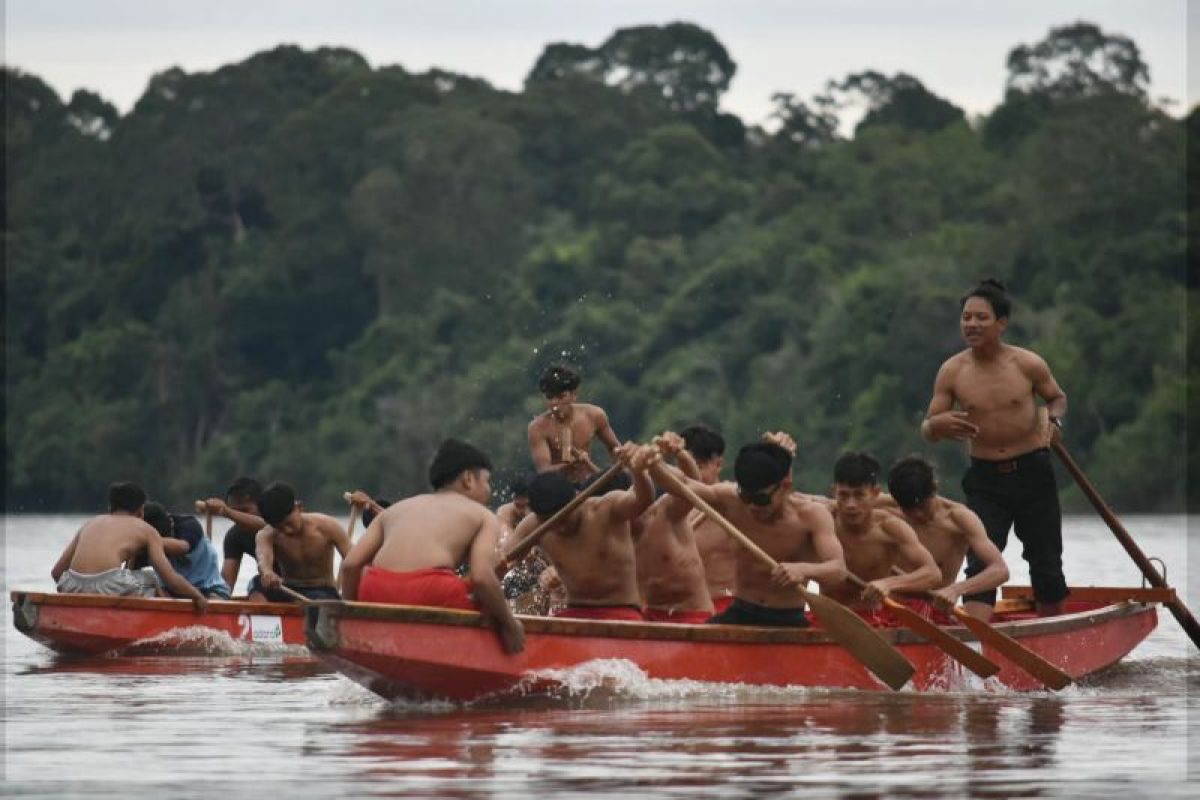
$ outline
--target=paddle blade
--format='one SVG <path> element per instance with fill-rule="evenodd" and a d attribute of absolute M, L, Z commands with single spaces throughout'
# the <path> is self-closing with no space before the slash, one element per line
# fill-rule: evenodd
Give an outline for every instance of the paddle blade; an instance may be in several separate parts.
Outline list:
<path fill-rule="evenodd" d="M 942 650 L 949 656 L 980 677 L 988 678 L 998 673 L 1000 666 L 904 604 L 888 598 L 885 602 L 889 612 L 903 625 Z"/>
<path fill-rule="evenodd" d="M 805 598 L 813 612 L 829 635 L 851 653 L 884 683 L 894 690 L 898 690 L 905 685 L 915 672 L 915 668 L 906 658 L 860 617 L 848 608 L 829 598 L 805 591 Z"/>
<path fill-rule="evenodd" d="M 961 609 L 955 609 L 955 616 L 983 642 L 1051 689 L 1060 690 L 1071 683 L 1072 679 L 1069 675 L 1017 641 L 989 624 L 975 618 Z"/>

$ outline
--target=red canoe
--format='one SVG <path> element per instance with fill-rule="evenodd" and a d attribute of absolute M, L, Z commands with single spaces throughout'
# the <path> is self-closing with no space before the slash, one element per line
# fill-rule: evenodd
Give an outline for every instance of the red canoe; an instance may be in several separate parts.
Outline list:
<path fill-rule="evenodd" d="M 204 650 L 203 643 L 183 632 L 201 628 L 224 633 L 235 640 L 278 645 L 305 645 L 303 611 L 297 604 L 261 603 L 212 600 L 205 615 L 196 614 L 190 600 L 13 591 L 11 595 L 15 627 L 29 637 L 59 652 L 67 654 L 96 654 L 127 650 L 136 645 L 182 653 L 194 649 Z"/>
<path fill-rule="evenodd" d="M 475 700 L 491 696 L 554 693 L 562 687 L 553 672 L 599 659 L 623 659 L 634 663 L 651 678 L 766 685 L 870 689 L 886 689 L 861 664 L 820 630 L 588 621 L 520 616 L 526 631 L 526 649 L 513 657 L 504 653 L 494 632 L 485 627 L 477 613 L 445 609 L 330 602 L 307 607 L 307 643 L 317 656 L 360 684 L 387 698 Z M 1114 664 L 1141 643 L 1157 625 L 1156 596 L 1142 589 L 1079 589 L 1075 589 L 1066 614 L 1048 619 L 1031 618 L 1028 600 L 1005 600 L 1008 614 L 997 619 L 995 626 L 1077 679 Z M 941 651 L 904 629 L 880 631 L 917 668 L 912 685 L 919 690 L 946 687 L 961 668 Z M 995 678 L 1013 690 L 1043 689 L 1041 684 L 985 645 L 983 652 L 1003 667 Z M 946 628 L 967 643 L 978 641 L 966 628 Z M 1005 596 L 1019 598 L 1023 589 L 1012 586 Z"/>

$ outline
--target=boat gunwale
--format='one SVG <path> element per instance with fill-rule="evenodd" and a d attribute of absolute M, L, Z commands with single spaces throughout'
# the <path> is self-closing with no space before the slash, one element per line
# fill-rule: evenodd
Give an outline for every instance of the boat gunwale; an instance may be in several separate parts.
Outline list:
<path fill-rule="evenodd" d="M 46 606 L 109 608 L 129 610 L 185 613 L 202 620 L 205 615 L 196 614 L 191 600 L 183 598 L 134 597 L 77 593 L 49 593 L 18 590 L 12 590 L 9 597 L 14 604 L 24 601 Z M 243 600 L 222 600 L 209 598 L 207 614 L 248 614 L 268 616 L 303 616 L 304 607 L 295 603 L 255 602 Z"/>

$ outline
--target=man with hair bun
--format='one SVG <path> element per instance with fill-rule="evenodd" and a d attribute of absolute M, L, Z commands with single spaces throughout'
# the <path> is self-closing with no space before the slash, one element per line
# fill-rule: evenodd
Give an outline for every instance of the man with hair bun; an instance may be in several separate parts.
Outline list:
<path fill-rule="evenodd" d="M 1062 567 L 1061 514 L 1049 448 L 1051 441 L 1060 436 L 1068 401 L 1045 360 L 1033 352 L 1002 342 L 1011 314 L 1011 302 L 1002 283 L 988 278 L 967 293 L 960 301 L 960 326 L 967 348 L 946 360 L 937 372 L 931 401 L 920 432 L 930 442 L 950 439 L 969 442 L 971 465 L 961 482 L 969 508 L 981 518 L 989 538 L 1002 552 L 1011 527 L 1023 545 L 1039 615 L 1047 616 L 1061 613 L 1068 590 Z M 997 597 L 995 588 L 966 596 L 968 612 L 983 619 L 989 619 Z M 968 554 L 967 577 L 975 576 L 985 569 L 985 562 L 973 551 Z"/>
<path fill-rule="evenodd" d="M 524 649 L 524 631 L 507 604 L 495 574 L 500 526 L 497 516 L 485 506 L 491 495 L 491 461 L 486 455 L 468 443 L 449 438 L 441 444 L 428 470 L 433 491 L 396 502 L 379 513 L 342 562 L 341 583 L 344 599 L 368 602 L 480 610 L 496 627 L 504 650 L 511 653 Z M 469 562 L 469 582 L 455 574 L 455 567 L 464 560 Z"/>
<path fill-rule="evenodd" d="M 941 573 L 939 588 L 932 592 L 932 599 L 942 613 L 933 617 L 940 625 L 954 622 L 948 615 L 962 596 L 994 590 L 1008 580 L 1009 572 L 1002 554 L 990 540 L 980 518 L 966 506 L 939 495 L 932 465 L 919 456 L 911 456 L 897 462 L 890 470 L 888 480 L 889 495 L 880 495 L 876 505 L 883 510 L 900 516 L 912 527 L 921 543 L 932 555 Z M 983 563 L 984 569 L 961 581 L 957 580 L 968 550 Z"/>
<path fill-rule="evenodd" d="M 593 438 L 599 438 L 612 459 L 620 443 L 603 409 L 595 405 L 578 402 L 581 380 L 579 373 L 567 365 L 557 364 L 547 368 L 540 377 L 539 388 L 546 405 L 546 411 L 534 418 L 528 427 L 528 443 L 536 472 L 561 471 L 577 488 L 600 470 L 590 457 L 589 448 Z"/>
<path fill-rule="evenodd" d="M 847 582 L 822 584 L 822 593 L 849 605 L 873 626 L 895 625 L 894 618 L 880 609 L 883 597 L 895 591 L 919 591 L 937 587 L 940 575 L 933 557 L 922 545 L 913 530 L 903 519 L 874 508 L 880 493 L 878 483 L 880 464 L 866 452 L 850 452 L 840 457 L 834 468 L 831 510 L 835 520 L 835 530 L 843 551 L 847 570 L 868 584 L 864 589 Z M 931 610 L 920 606 L 920 611 L 928 615 Z M 899 575 L 893 572 L 895 566 L 903 570 Z"/>
<path fill-rule="evenodd" d="M 774 571 L 742 547 L 738 551 L 735 596 L 727 610 L 710 618 L 708 623 L 787 627 L 807 627 L 803 596 L 794 588 L 813 580 L 833 584 L 843 579 L 845 572 L 842 549 L 835 534 L 833 520 L 827 508 L 792 491 L 791 466 L 796 443 L 784 433 L 765 434 L 763 441 L 741 447 L 734 464 L 735 483 L 710 485 L 691 479 L 661 461 L 653 465 L 652 474 L 668 471 L 714 508 L 778 563 Z M 675 493 L 673 481 L 660 481 L 668 492 Z"/>

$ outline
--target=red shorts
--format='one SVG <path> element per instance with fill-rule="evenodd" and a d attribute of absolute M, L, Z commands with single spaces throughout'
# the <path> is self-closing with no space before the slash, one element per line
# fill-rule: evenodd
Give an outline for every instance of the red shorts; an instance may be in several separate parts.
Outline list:
<path fill-rule="evenodd" d="M 646 620 L 640 609 L 632 606 L 620 605 L 616 606 L 567 606 L 552 613 L 552 617 L 594 620 L 645 622 Z"/>
<path fill-rule="evenodd" d="M 471 610 L 478 609 L 470 596 L 468 583 L 447 568 L 433 568 L 402 572 L 398 572 L 367 565 L 359 584 L 358 597 L 359 601 L 391 604 L 442 607 Z"/>
<path fill-rule="evenodd" d="M 714 609 L 714 615 L 722 613 L 728 609 L 734 600 L 734 595 L 724 595 L 713 599 Z"/>
<path fill-rule="evenodd" d="M 683 624 L 705 624 L 712 615 L 712 612 L 700 610 L 677 610 L 646 607 L 642 612 L 646 621 L 662 623 Z"/>
<path fill-rule="evenodd" d="M 961 624 L 957 619 L 950 616 L 944 612 L 931 601 L 923 599 L 904 598 L 902 602 L 923 617 L 940 626 L 955 625 Z"/>
<path fill-rule="evenodd" d="M 870 609 L 862 607 L 852 607 L 853 611 L 873 627 L 898 627 L 899 623 L 894 616 L 882 607 L 874 609 Z"/>
<path fill-rule="evenodd" d="M 900 601 L 924 618 L 939 626 L 959 624 L 956 621 L 948 617 L 930 601 L 922 599 L 906 598 Z M 872 610 L 859 607 L 852 609 L 873 627 L 887 627 L 891 628 L 902 626 L 896 616 L 888 611 L 886 607 L 882 607 Z"/>

